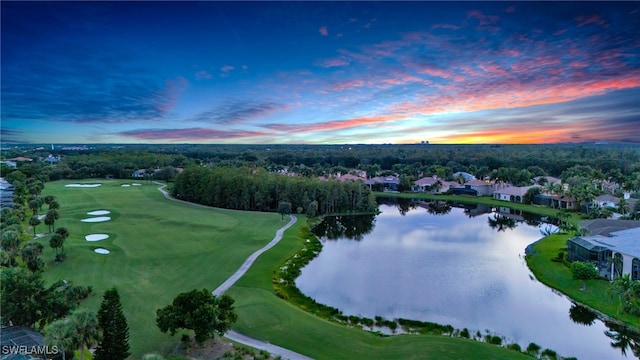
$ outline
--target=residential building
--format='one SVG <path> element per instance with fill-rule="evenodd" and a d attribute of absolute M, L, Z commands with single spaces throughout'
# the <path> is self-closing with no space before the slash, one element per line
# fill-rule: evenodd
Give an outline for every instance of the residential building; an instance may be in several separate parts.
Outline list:
<path fill-rule="evenodd" d="M 534 186 L 526 186 L 524 187 L 509 187 L 498 189 L 493 192 L 493 197 L 498 200 L 509 201 L 507 202 L 523 203 L 523 199 L 528 190 Z"/>
<path fill-rule="evenodd" d="M 601 195 L 595 198 L 595 202 L 598 206 L 603 207 L 613 207 L 613 208 L 617 207 L 620 201 L 617 197 L 607 194 L 603 195 Z"/>
<path fill-rule="evenodd" d="M 594 263 L 602 276 L 610 279 L 625 274 L 629 274 L 633 280 L 640 280 L 640 221 L 630 220 L 617 220 L 599 219 L 581 223 L 581 226 L 587 228 L 591 233 L 587 236 L 581 236 L 572 238 L 567 241 L 568 252 L 567 257 L 569 261 L 581 261 Z"/>

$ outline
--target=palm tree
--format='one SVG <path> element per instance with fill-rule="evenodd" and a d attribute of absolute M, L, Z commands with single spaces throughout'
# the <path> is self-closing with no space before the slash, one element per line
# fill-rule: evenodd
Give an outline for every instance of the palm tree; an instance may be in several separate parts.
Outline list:
<path fill-rule="evenodd" d="M 29 220 L 29 225 L 33 228 L 34 238 L 36 235 L 36 226 L 40 224 L 41 222 L 38 216 L 32 216 Z"/>
<path fill-rule="evenodd" d="M 608 287 L 607 292 L 612 298 L 617 296 L 624 309 L 625 308 L 628 301 L 633 287 L 633 280 L 631 280 L 630 274 L 624 274 L 624 275 L 616 277 L 609 288 Z"/>
<path fill-rule="evenodd" d="M 64 252 L 64 242 L 69 236 L 69 232 L 67 228 L 65 227 L 59 227 L 59 228 L 55 230 L 55 233 L 60 235 L 62 237 L 61 250 L 63 254 Z"/>
<path fill-rule="evenodd" d="M 619 203 L 618 204 L 618 212 L 623 215 L 625 215 L 630 212 L 631 209 L 630 206 L 629 202 L 625 199 L 620 199 Z"/>
<path fill-rule="evenodd" d="M 74 311 L 70 316 L 70 318 L 77 336 L 76 341 L 77 339 L 76 345 L 80 347 L 80 359 L 84 360 L 85 348 L 94 346 L 97 342 L 99 336 L 98 325 L 98 321 L 95 313 L 87 309 L 79 308 Z"/>
<path fill-rule="evenodd" d="M 77 338 L 73 324 L 69 318 L 65 318 L 52 322 L 48 327 L 45 338 L 46 344 L 50 346 L 55 346 L 62 350 L 62 354 L 63 360 L 66 360 L 66 353 L 74 348 L 74 346 L 77 342 Z"/>

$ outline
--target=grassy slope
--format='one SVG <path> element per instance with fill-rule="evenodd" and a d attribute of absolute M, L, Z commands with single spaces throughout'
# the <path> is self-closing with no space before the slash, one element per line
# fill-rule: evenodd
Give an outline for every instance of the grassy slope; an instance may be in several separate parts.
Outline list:
<path fill-rule="evenodd" d="M 167 351 L 170 345 L 180 340 L 163 335 L 155 324 L 155 310 L 169 304 L 178 293 L 197 288 L 214 289 L 236 270 L 249 255 L 272 239 L 274 233 L 282 224 L 278 214 L 253 213 L 203 208 L 167 200 L 156 189 L 157 185 L 121 188 L 121 181 L 101 181 L 104 185 L 99 188 L 64 188 L 65 181 L 46 184 L 45 195 L 56 195 L 61 205 L 61 217 L 55 226 L 66 226 L 72 234 L 64 245 L 68 256 L 63 264 L 53 264 L 54 251 L 48 246 L 48 238 L 40 240 L 45 246 L 44 258 L 48 261 L 45 278 L 50 281 L 62 278 L 80 284 L 94 286 L 94 295 L 83 305 L 97 311 L 104 291 L 111 286 L 117 286 L 130 327 L 130 341 L 134 359 L 150 351 Z M 84 223 L 79 220 L 87 217 L 86 212 L 100 209 L 111 210 L 112 221 L 101 223 Z M 111 238 L 98 242 L 86 242 L 83 235 L 92 233 L 107 233 Z M 103 246 L 112 252 L 108 255 L 94 254 L 93 249 Z M 38 225 L 38 232 L 45 231 L 45 225 Z"/>
<path fill-rule="evenodd" d="M 302 240 L 297 235 L 299 228 L 304 225 L 304 218 L 286 233 L 281 243 L 260 257 L 251 269 L 228 293 L 236 299 L 236 306 L 239 316 L 239 322 L 233 327 L 242 333 L 271 342 L 318 359 L 369 359 L 373 357 L 383 359 L 468 359 L 472 358 L 495 359 L 525 359 L 530 357 L 495 346 L 464 339 L 441 336 L 415 335 L 404 335 L 381 338 L 368 332 L 340 325 L 315 317 L 279 298 L 274 294 L 271 279 L 274 269 L 300 249 Z"/>

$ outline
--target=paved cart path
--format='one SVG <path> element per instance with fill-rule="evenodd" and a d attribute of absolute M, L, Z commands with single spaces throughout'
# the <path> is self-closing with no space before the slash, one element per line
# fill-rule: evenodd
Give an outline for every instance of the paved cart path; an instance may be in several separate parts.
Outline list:
<path fill-rule="evenodd" d="M 260 255 L 275 246 L 282 238 L 285 231 L 294 224 L 297 220 L 296 216 L 290 215 L 290 221 L 285 225 L 279 229 L 274 237 L 270 242 L 260 249 L 251 254 L 238 270 L 233 274 L 222 284 L 211 293 L 216 296 L 221 295 L 237 282 L 249 269 L 258 257 Z M 309 360 L 313 359 L 303 355 L 267 342 L 247 336 L 232 330 L 225 332 L 225 337 L 239 343 L 259 349 L 267 351 L 272 354 L 286 359 L 295 360 Z M 155 182 L 154 183 L 161 185 L 158 189 L 167 199 L 186 203 L 201 207 L 207 207 L 207 206 L 188 202 L 171 197 L 164 189 L 168 185 Z"/>

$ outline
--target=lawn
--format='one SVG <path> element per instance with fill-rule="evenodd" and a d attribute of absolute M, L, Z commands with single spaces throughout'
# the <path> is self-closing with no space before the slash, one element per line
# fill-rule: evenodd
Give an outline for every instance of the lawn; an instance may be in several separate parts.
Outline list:
<path fill-rule="evenodd" d="M 155 351 L 166 352 L 180 337 L 171 338 L 161 333 L 155 324 L 155 310 L 168 305 L 178 293 L 200 288 L 214 289 L 236 270 L 249 255 L 272 239 L 277 229 L 283 224 L 278 214 L 246 212 L 207 208 L 166 200 L 157 189 L 158 185 L 145 183 L 141 186 L 121 187 L 122 181 L 100 181 L 104 185 L 97 188 L 66 188 L 63 181 L 46 184 L 44 195 L 55 195 L 59 201 L 61 217 L 55 225 L 68 227 L 71 235 L 64 245 L 68 260 L 61 264 L 52 263 L 55 253 L 48 245 L 48 237 L 40 240 L 45 246 L 44 258 L 47 262 L 47 269 L 44 274 L 47 280 L 67 279 L 77 284 L 93 286 L 93 295 L 82 305 L 97 311 L 104 291 L 114 285 L 120 293 L 124 311 L 130 326 L 130 342 L 134 358 L 139 358 L 145 353 Z M 85 223 L 79 220 L 89 217 L 86 213 L 95 210 L 110 210 L 111 222 Z M 87 242 L 83 236 L 94 233 L 104 233 L 109 235 L 108 239 L 96 242 Z M 106 256 L 94 253 L 95 247 L 104 247 L 112 252 Z M 42 224 L 37 227 L 38 232 L 45 232 L 46 226 Z"/>
<path fill-rule="evenodd" d="M 121 187 L 127 181 L 100 181 L 104 186 L 96 188 L 65 188 L 69 181 L 47 183 L 44 195 L 56 195 L 60 204 L 61 217 L 55 226 L 66 226 L 72 234 L 65 244 L 68 259 L 62 264 L 51 263 L 55 253 L 48 245 L 48 238 L 40 239 L 46 246 L 45 258 L 49 261 L 45 276 L 48 281 L 63 279 L 94 287 L 94 294 L 82 305 L 97 311 L 104 290 L 115 285 L 121 295 L 124 311 L 130 325 L 132 358 L 140 358 L 142 354 L 154 351 L 166 353 L 180 340 L 160 333 L 155 324 L 155 311 L 171 302 L 179 292 L 205 287 L 212 290 L 232 274 L 249 255 L 272 239 L 277 229 L 284 224 L 278 214 L 242 212 L 208 208 L 166 200 L 157 190 L 157 186 L 145 183 L 141 186 Z M 405 335 L 381 338 L 371 333 L 335 324 L 311 315 L 276 296 L 271 285 L 271 275 L 275 268 L 301 248 L 303 239 L 298 237 L 298 230 L 305 222 L 302 217 L 285 235 L 282 242 L 261 256 L 250 270 L 228 293 L 236 299 L 239 321 L 233 329 L 319 359 L 359 358 L 454 359 L 461 358 L 526 359 L 530 357 L 495 346 L 459 338 Z M 99 223 L 84 223 L 79 220 L 89 216 L 85 213 L 95 210 L 109 210 L 112 221 Z M 86 242 L 83 236 L 93 233 L 107 233 L 110 238 L 99 242 Z M 96 247 L 103 247 L 112 251 L 107 256 L 92 252 Z M 38 233 L 45 230 L 45 225 L 38 225 Z"/>

